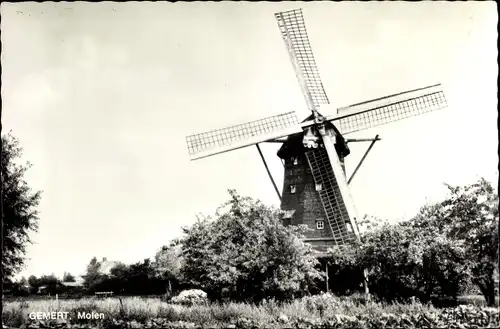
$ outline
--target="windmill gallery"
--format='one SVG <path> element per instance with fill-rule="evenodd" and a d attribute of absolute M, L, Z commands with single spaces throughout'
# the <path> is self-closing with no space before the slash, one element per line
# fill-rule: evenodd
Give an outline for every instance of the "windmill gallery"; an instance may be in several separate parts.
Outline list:
<path fill-rule="evenodd" d="M 319 111 L 321 106 L 329 104 L 329 100 L 324 90 L 309 41 L 301 8 L 275 14 L 279 29 L 286 46 L 308 108 L 312 113 L 300 123 L 294 112 L 285 113 L 246 123 L 198 134 L 186 137 L 190 159 L 194 160 L 254 145 L 257 147 L 281 202 L 281 208 L 284 212 L 282 224 L 289 225 L 306 224 L 311 230 L 306 235 L 305 242 L 309 243 L 321 254 L 331 245 L 341 245 L 360 237 L 357 222 L 358 216 L 350 193 L 348 184 L 373 145 L 380 138 L 358 140 L 343 138 L 348 134 L 436 110 L 446 107 L 446 100 L 439 84 L 403 92 L 352 105 L 338 109 L 335 115 L 324 116 Z M 265 142 L 283 143 L 277 154 L 284 164 L 284 181 L 281 193 L 274 182 L 258 144 Z M 348 143 L 357 141 L 371 141 L 370 146 L 350 178 L 346 177 L 344 158 L 350 154 Z"/>

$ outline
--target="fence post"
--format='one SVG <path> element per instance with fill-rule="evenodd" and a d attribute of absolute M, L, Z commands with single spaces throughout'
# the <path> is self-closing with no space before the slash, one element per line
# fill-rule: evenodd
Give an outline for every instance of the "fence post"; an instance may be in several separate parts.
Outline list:
<path fill-rule="evenodd" d="M 328 261 L 326 261 L 325 264 L 326 280 L 326 293 L 329 293 L 329 282 L 328 265 Z"/>

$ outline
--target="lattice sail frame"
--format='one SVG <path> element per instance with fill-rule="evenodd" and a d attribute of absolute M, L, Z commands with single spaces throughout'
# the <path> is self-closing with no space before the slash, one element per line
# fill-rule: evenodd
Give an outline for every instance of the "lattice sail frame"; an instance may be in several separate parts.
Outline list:
<path fill-rule="evenodd" d="M 342 135 L 384 124 L 446 107 L 446 101 L 440 85 L 436 85 L 388 96 L 374 100 L 345 107 L 338 110 L 339 115 L 349 110 L 350 114 L 343 115 L 327 116 L 326 121 L 333 122 Z M 186 138 L 189 154 L 192 160 L 221 153 L 281 137 L 299 132 L 308 126 L 315 125 L 313 121 L 299 124 L 294 112 L 290 112 L 243 124 L 189 136 Z M 286 44 L 301 87 L 309 107 L 313 112 L 322 105 L 327 105 L 329 101 L 320 78 L 307 33 L 301 8 L 275 14 L 283 38 Z M 243 142 L 248 139 L 247 143 Z"/>
<path fill-rule="evenodd" d="M 190 157 L 201 152 L 219 147 L 231 145 L 232 143 L 246 139 L 251 137 L 262 136 L 272 132 L 293 126 L 298 125 L 298 120 L 294 111 L 242 124 L 192 135 L 186 137 L 186 140 Z"/>
<path fill-rule="evenodd" d="M 338 109 L 340 115 L 328 116 L 324 119 L 334 124 L 343 135 L 385 124 L 418 115 L 444 108 L 448 105 L 440 84 L 388 96 Z M 251 145 L 300 132 L 304 129 L 315 124 L 313 120 L 307 122 L 299 123 L 295 112 L 286 113 L 234 126 L 193 135 L 186 137 L 189 154 L 192 159 L 196 159 L 198 154 L 205 152 L 208 156 Z M 224 148 L 219 152 L 215 151 L 219 148 Z M 342 115 L 343 112 L 349 112 L 348 114 Z M 246 140 L 250 141 L 245 144 Z"/>
<path fill-rule="evenodd" d="M 323 86 L 309 40 L 301 8 L 284 12 L 276 13 L 275 16 L 283 39 L 285 43 L 296 72 L 303 94 L 310 110 L 317 110 L 320 105 L 329 104 L 329 100 Z"/>
<path fill-rule="evenodd" d="M 340 116 L 332 120 L 335 125 L 342 135 L 386 124 L 392 122 L 427 113 L 433 111 L 445 108 L 447 104 L 445 96 L 440 84 L 439 84 L 381 98 L 374 100 L 356 104 L 344 108 L 338 109 Z M 347 115 L 341 115 L 346 111 L 355 112 Z"/>

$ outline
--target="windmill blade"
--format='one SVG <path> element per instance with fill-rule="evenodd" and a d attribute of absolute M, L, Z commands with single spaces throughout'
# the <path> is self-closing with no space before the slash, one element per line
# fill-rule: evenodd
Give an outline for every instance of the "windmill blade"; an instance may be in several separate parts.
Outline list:
<path fill-rule="evenodd" d="M 440 84 L 417 89 L 376 99 L 342 108 L 338 110 L 339 116 L 332 120 L 339 131 L 343 134 L 350 133 L 386 124 L 392 122 L 444 108 L 448 105 Z M 342 112 L 350 112 L 342 116 Z"/>
<path fill-rule="evenodd" d="M 186 139 L 188 150 L 191 160 L 194 160 L 225 152 L 274 139 L 284 137 L 294 133 L 302 132 L 301 126 L 305 123 L 299 124 L 294 111 L 242 124 L 211 131 L 188 136 Z"/>
<path fill-rule="evenodd" d="M 314 111 L 318 109 L 320 105 L 330 103 L 324 89 L 315 60 L 309 40 L 306 29 L 301 8 L 289 11 L 277 13 L 275 15 L 284 41 L 286 45 L 300 85 L 309 109 Z"/>
<path fill-rule="evenodd" d="M 334 240 L 337 245 L 342 245 L 350 242 L 357 238 L 355 233 L 347 229 L 350 222 L 349 214 L 336 178 L 329 160 L 328 154 L 325 148 L 319 147 L 306 152 L 306 157 L 308 161 L 315 184 L 321 184 L 322 189 L 318 191 L 324 209 L 327 222 Z"/>

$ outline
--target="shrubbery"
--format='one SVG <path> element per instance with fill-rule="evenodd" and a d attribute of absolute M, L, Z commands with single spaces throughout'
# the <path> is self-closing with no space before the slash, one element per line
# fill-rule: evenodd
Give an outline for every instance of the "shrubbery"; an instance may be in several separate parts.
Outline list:
<path fill-rule="evenodd" d="M 178 295 L 170 299 L 170 303 L 177 304 L 185 305 L 189 306 L 203 304 L 207 302 L 207 295 L 204 291 L 197 289 L 193 289 L 189 290 L 185 290 L 183 291 Z"/>
<path fill-rule="evenodd" d="M 315 268 L 317 261 L 313 255 L 311 247 L 300 240 L 300 228 L 293 226 L 285 227 L 281 223 L 278 211 L 250 198 L 241 197 L 234 191 L 230 191 L 231 199 L 218 209 L 215 220 L 202 219 L 189 228 L 184 229 L 185 237 L 181 239 L 183 263 L 181 274 L 190 285 L 206 291 L 212 300 L 227 297 L 232 300 L 257 302 L 265 298 L 271 297 L 280 300 L 288 300 L 306 294 L 314 285 L 316 280 L 321 277 L 321 273 Z"/>
<path fill-rule="evenodd" d="M 487 181 L 482 179 L 475 183 L 462 187 L 448 186 L 449 194 L 444 201 L 424 206 L 414 218 L 408 221 L 391 225 L 386 222 L 374 222 L 362 234 L 361 242 L 356 242 L 351 245 L 337 246 L 329 250 L 329 289 L 337 295 L 347 295 L 363 291 L 363 269 L 367 269 L 369 289 L 376 299 L 386 301 L 400 301 L 416 298 L 423 302 L 431 301 L 456 305 L 458 296 L 471 290 L 472 284 L 482 292 L 490 306 L 495 304 L 495 283 L 494 276 L 498 261 L 498 194 Z M 278 211 L 251 199 L 242 197 L 230 190 L 231 200 L 219 208 L 215 220 L 204 219 L 185 230 L 186 236 L 180 240 L 182 259 L 179 277 L 189 278 L 186 283 L 206 291 L 213 300 L 225 296 L 232 300 L 258 301 L 271 296 L 280 302 L 314 292 L 319 283 L 324 287 L 324 277 L 312 255 L 310 247 L 300 241 L 300 229 L 281 226 Z"/>
<path fill-rule="evenodd" d="M 466 285 L 468 277 L 465 262 L 465 255 L 463 247 L 444 237 L 423 237 L 409 227 L 394 225 L 386 225 L 377 230 L 364 235 L 363 243 L 350 246 L 334 247 L 328 252 L 331 258 L 330 277 L 332 291 L 341 294 L 349 294 L 355 291 L 361 291 L 362 283 L 362 268 L 368 268 L 369 286 L 370 292 L 379 299 L 388 301 L 401 300 L 406 300 L 414 296 L 425 302 L 431 300 L 432 296 L 450 297 L 456 299 Z"/>
<path fill-rule="evenodd" d="M 242 197 L 230 190 L 230 200 L 219 208 L 214 219 L 204 218 L 184 230 L 185 235 L 159 251 L 152 262 L 148 260 L 130 265 L 119 264 L 106 274 L 100 273 L 98 260 L 94 259 L 89 264 L 86 279 L 87 292 L 102 291 L 113 291 L 117 294 L 165 294 L 165 300 L 169 300 L 182 289 L 199 289 L 206 291 L 210 300 L 242 301 L 259 303 L 268 297 L 280 302 L 316 293 L 319 287 L 325 287 L 323 268 L 314 256 L 310 245 L 303 243 L 300 238 L 303 227 L 285 226 L 281 224 L 279 211 L 247 197 Z M 422 302 L 457 304 L 457 297 L 474 289 L 481 292 L 490 306 L 495 304 L 495 271 L 498 267 L 498 195 L 488 182 L 480 179 L 477 183 L 463 187 L 449 187 L 450 195 L 444 201 L 426 206 L 411 220 L 391 225 L 381 221 L 373 221 L 362 234 L 360 242 L 331 248 L 326 259 L 329 264 L 329 290 L 340 296 L 363 292 L 363 269 L 367 269 L 369 290 L 378 301 L 405 301 L 415 297 Z M 46 277 L 44 283 L 50 288 L 52 282 L 59 281 L 54 277 Z M 41 281 L 31 277 L 29 282 L 32 287 L 41 285 Z"/>
<path fill-rule="evenodd" d="M 452 303 L 474 283 L 484 295 L 489 305 L 493 306 L 495 294 L 494 282 L 495 266 L 498 270 L 498 195 L 487 181 L 482 180 L 467 187 L 449 187 L 450 195 L 446 200 L 437 204 L 423 207 L 417 216 L 410 221 L 391 225 L 387 224 L 372 226 L 372 229 L 362 234 L 362 241 L 346 246 L 337 246 L 329 250 L 330 274 L 330 286 L 335 293 L 347 294 L 360 290 L 362 283 L 362 269 L 368 269 L 369 287 L 371 291 L 377 298 L 388 301 L 407 299 L 414 296 L 425 302 L 437 299 L 446 299 Z"/>

